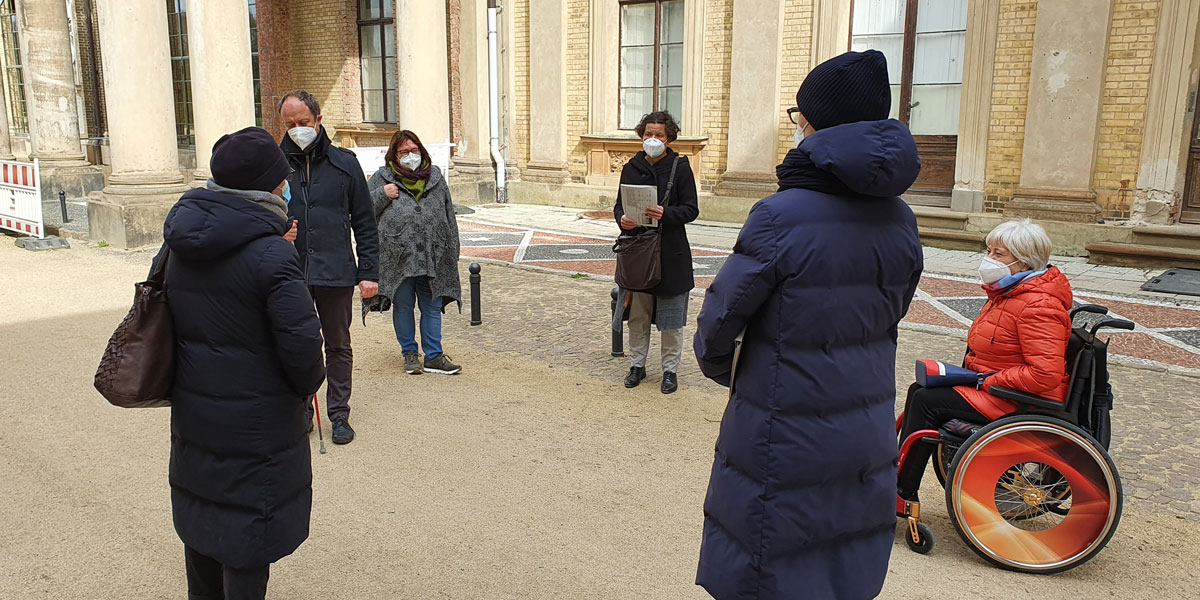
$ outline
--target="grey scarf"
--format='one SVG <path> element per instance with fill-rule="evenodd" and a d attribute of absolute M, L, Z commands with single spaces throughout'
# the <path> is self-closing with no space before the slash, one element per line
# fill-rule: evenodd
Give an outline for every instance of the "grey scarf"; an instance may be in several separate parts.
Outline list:
<path fill-rule="evenodd" d="M 288 214 L 288 207 L 286 201 L 272 193 L 255 190 L 240 190 L 222 187 L 211 178 L 207 180 L 206 189 L 216 192 L 243 198 L 262 206 L 286 221 Z"/>

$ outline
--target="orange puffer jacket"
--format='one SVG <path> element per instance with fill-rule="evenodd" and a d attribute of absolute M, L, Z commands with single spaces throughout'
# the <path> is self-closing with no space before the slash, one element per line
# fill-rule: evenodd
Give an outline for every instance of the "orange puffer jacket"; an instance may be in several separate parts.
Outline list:
<path fill-rule="evenodd" d="M 1006 293 L 989 292 L 989 299 L 968 332 L 968 352 L 964 364 L 966 368 L 982 373 L 997 372 L 986 380 L 985 387 L 995 385 L 1014 389 L 1060 401 L 1065 400 L 1069 381 L 1066 366 L 1065 353 L 1071 330 L 1069 311 L 1073 304 L 1073 294 L 1067 277 L 1055 267 L 1050 267 L 1047 271 L 1020 284 Z M 994 420 L 1016 411 L 1017 405 L 986 392 L 968 387 L 958 387 L 957 391 L 979 412 L 989 419 Z"/>

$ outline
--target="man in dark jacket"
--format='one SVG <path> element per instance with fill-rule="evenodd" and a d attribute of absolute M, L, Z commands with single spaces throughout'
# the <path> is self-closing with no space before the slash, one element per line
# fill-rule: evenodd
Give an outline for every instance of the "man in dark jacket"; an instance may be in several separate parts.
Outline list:
<path fill-rule="evenodd" d="M 912 299 L 922 270 L 923 256 L 914 215 L 899 196 L 915 181 L 920 167 L 914 140 L 904 123 L 889 119 L 890 97 L 886 61 L 880 52 L 846 53 L 814 68 L 797 93 L 799 144 L 778 168 L 780 192 L 755 204 L 732 253 L 709 289 L 698 321 L 694 349 L 704 375 L 734 389 L 722 421 L 704 510 L 705 522 L 697 580 L 717 600 L 832 599 L 858 600 L 876 597 L 882 589 L 894 536 L 897 450 L 894 419 L 897 328 Z M 744 330 L 734 383 L 735 340 Z"/>
<path fill-rule="evenodd" d="M 285 95 L 280 105 L 280 116 L 289 130 L 280 146 L 286 154 L 294 171 L 289 216 L 297 221 L 287 236 L 294 239 L 304 273 L 314 299 L 325 339 L 328 369 L 327 408 L 335 444 L 348 444 L 354 439 L 354 431 L 349 424 L 353 363 L 350 332 L 353 310 L 353 288 L 358 285 L 362 298 L 371 298 L 378 293 L 378 233 L 365 176 L 354 153 L 333 145 L 323 126 L 319 101 L 306 91 L 293 91 Z"/>
<path fill-rule="evenodd" d="M 222 137 L 214 146 L 208 187 L 187 192 L 169 213 L 164 224 L 167 294 L 174 320 L 177 355 L 171 410 L 171 454 L 169 472 L 174 525 L 184 545 L 190 598 L 264 598 L 270 564 L 292 553 L 308 536 L 312 495 L 310 449 L 304 418 L 305 407 L 324 379 L 319 325 L 294 246 L 284 239 L 288 162 L 269 133 L 256 127 Z"/>

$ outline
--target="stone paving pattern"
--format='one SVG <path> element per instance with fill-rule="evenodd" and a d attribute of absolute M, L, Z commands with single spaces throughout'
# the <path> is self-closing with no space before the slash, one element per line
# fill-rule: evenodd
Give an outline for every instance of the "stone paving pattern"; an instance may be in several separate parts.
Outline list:
<path fill-rule="evenodd" d="M 562 369 L 565 381 L 575 372 L 621 380 L 629 370 L 628 358 L 610 356 L 609 295 L 612 283 L 592 278 L 568 278 L 562 274 L 542 273 L 502 266 L 485 265 L 482 274 L 482 327 L 468 327 L 469 304 L 464 305 L 462 317 L 448 313 L 444 328 L 448 353 L 457 345 L 466 344 L 491 352 L 538 357 L 554 369 Z M 1113 364 L 1111 375 L 1116 394 L 1112 454 L 1123 480 L 1127 504 L 1146 510 L 1200 522 L 1200 447 L 1195 443 L 1200 435 L 1200 398 L 1196 378 Z M 689 402 L 689 391 L 723 394 L 724 389 L 701 376 L 688 342 L 680 370 L 681 392 L 666 398 L 657 390 L 662 377 L 658 359 L 659 337 L 654 334 L 648 368 L 651 376 L 635 391 L 614 387 L 614 394 L 637 394 L 646 402 Z M 963 353 L 963 342 L 959 338 L 913 330 L 901 330 L 897 363 L 897 390 L 905 390 L 911 382 L 914 361 L 923 358 L 955 359 Z M 369 327 L 391 327 L 390 318 L 369 316 Z M 703 304 L 698 297 L 690 305 L 691 323 Z M 462 277 L 466 281 L 468 260 L 461 261 Z M 705 415 L 710 422 L 719 422 L 721 414 Z M 902 409 L 903 398 L 898 395 L 896 410 Z M 691 327 L 685 334 L 688 340 L 694 332 Z"/>
<path fill-rule="evenodd" d="M 578 210 L 504 204 L 500 208 L 479 207 L 472 216 L 459 217 L 463 256 L 526 265 L 612 280 L 616 264 L 610 247 L 616 227 L 612 222 L 580 218 Z M 1200 305 L 1140 292 L 1114 296 L 1138 278 L 1129 270 L 1081 264 L 1075 259 L 1056 257 L 1056 264 L 1070 275 L 1079 303 L 1101 304 L 1110 308 L 1110 316 L 1136 322 L 1136 332 L 1110 330 L 1110 354 L 1114 359 L 1152 368 L 1200 376 Z M 957 252 L 926 248 L 926 272 L 904 326 L 962 337 L 986 300 L 976 279 L 962 273 L 973 273 L 981 257 L 978 253 Z M 739 231 L 728 226 L 701 223 L 688 226 L 693 247 L 693 263 L 698 291 L 707 287 L 720 269 Z M 1082 315 L 1077 323 L 1093 323 L 1097 317 Z"/>

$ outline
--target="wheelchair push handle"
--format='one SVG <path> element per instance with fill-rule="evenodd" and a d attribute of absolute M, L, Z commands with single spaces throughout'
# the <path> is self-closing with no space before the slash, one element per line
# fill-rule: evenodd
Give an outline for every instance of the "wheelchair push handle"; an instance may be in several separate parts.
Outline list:
<path fill-rule="evenodd" d="M 1100 329 L 1109 328 L 1131 331 L 1135 330 L 1135 324 L 1130 321 L 1122 319 L 1105 319 L 1094 325 L 1090 332 L 1093 337 Z"/>
<path fill-rule="evenodd" d="M 1103 306 L 1092 304 L 1083 304 L 1076 307 L 1070 311 L 1069 315 L 1071 320 L 1073 321 L 1078 313 L 1082 312 L 1100 315 L 1108 315 L 1108 309 Z"/>

